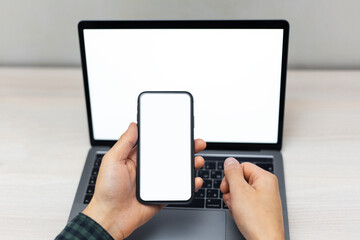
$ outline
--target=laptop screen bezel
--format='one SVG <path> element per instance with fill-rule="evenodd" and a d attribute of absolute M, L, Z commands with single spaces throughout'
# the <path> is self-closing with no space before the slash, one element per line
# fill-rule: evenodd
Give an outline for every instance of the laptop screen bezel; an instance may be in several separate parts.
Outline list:
<path fill-rule="evenodd" d="M 80 51 L 84 84 L 90 140 L 91 146 L 111 146 L 117 141 L 111 140 L 98 140 L 94 139 L 92 120 L 87 70 L 85 46 L 84 41 L 84 30 L 87 29 L 283 29 L 283 35 L 282 58 L 281 73 L 281 82 L 279 111 L 278 132 L 277 143 L 255 143 L 207 142 L 207 149 L 222 150 L 261 150 L 265 149 L 274 150 L 280 150 L 282 145 L 284 114 L 286 77 L 287 67 L 289 28 L 289 23 L 285 20 L 163 20 L 143 20 L 127 21 L 81 21 L 78 25 L 78 30 L 80 45 Z"/>

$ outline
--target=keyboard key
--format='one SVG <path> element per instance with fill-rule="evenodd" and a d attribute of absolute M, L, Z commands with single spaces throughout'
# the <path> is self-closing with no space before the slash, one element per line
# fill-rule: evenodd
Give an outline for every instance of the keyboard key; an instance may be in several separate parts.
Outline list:
<path fill-rule="evenodd" d="M 223 170 L 224 169 L 223 164 L 224 166 L 224 161 L 217 161 L 217 169 L 219 170 Z"/>
<path fill-rule="evenodd" d="M 221 200 L 219 199 L 207 199 L 206 202 L 206 208 L 221 208 Z"/>
<path fill-rule="evenodd" d="M 240 161 L 245 162 L 264 162 L 268 163 L 273 162 L 273 158 L 269 156 L 269 157 L 264 156 L 264 157 L 240 156 L 235 156 L 237 157 L 232 156 L 220 157 L 204 156 L 205 161 L 213 161 L 224 162 L 226 158 L 231 157 L 233 157 Z"/>
<path fill-rule="evenodd" d="M 219 190 L 215 189 L 207 189 L 207 190 L 206 194 L 207 198 L 218 198 L 219 196 Z"/>
<path fill-rule="evenodd" d="M 94 185 L 95 185 L 97 177 L 95 176 L 91 176 L 90 179 L 89 184 Z"/>
<path fill-rule="evenodd" d="M 94 163 L 94 167 L 100 167 L 100 166 L 102 159 L 100 158 L 101 159 L 97 158 Z"/>
<path fill-rule="evenodd" d="M 273 164 L 269 163 L 257 163 L 256 165 L 265 170 L 270 171 L 268 172 L 273 172 Z"/>
<path fill-rule="evenodd" d="M 94 176 L 97 176 L 99 169 L 98 167 L 94 167 L 91 174 Z"/>
<path fill-rule="evenodd" d="M 270 158 L 260 157 L 241 157 L 236 159 L 238 159 L 238 161 L 245 162 L 251 162 L 255 163 L 259 162 L 270 163 L 274 160 L 273 159 L 269 157 Z"/>
<path fill-rule="evenodd" d="M 222 180 L 214 180 L 214 184 L 213 182 L 214 188 L 220 188 L 220 183 L 221 185 Z"/>
<path fill-rule="evenodd" d="M 88 204 L 91 200 L 93 195 L 86 195 L 83 203 L 86 204 Z"/>
<path fill-rule="evenodd" d="M 211 171 L 211 178 L 214 179 L 222 179 L 222 171 Z"/>
<path fill-rule="evenodd" d="M 214 169 L 215 171 L 216 167 L 216 162 L 214 161 L 206 161 L 205 164 L 205 168 L 206 170 L 210 170 Z"/>
<path fill-rule="evenodd" d="M 195 198 L 205 198 L 205 189 L 202 189 L 198 190 L 195 194 Z"/>
<path fill-rule="evenodd" d="M 166 206 L 168 207 L 176 207 L 193 208 L 204 208 L 204 199 L 199 198 L 195 198 L 191 203 L 185 205 L 177 204 L 170 204 Z"/>
<path fill-rule="evenodd" d="M 198 175 L 198 176 L 203 178 L 204 179 L 209 179 L 210 175 L 209 176 L 209 171 L 207 170 L 199 170 Z"/>
<path fill-rule="evenodd" d="M 208 156 L 203 156 L 206 162 L 207 160 L 210 161 L 223 161 L 228 157 L 222 156 L 223 157 Z"/>
<path fill-rule="evenodd" d="M 212 188 L 212 180 L 204 180 L 204 182 L 202 188 Z"/>
<path fill-rule="evenodd" d="M 226 202 L 222 201 L 223 203 L 223 207 L 224 209 L 228 209 L 228 206 L 224 203 Z"/>
<path fill-rule="evenodd" d="M 89 194 L 94 194 L 94 192 L 95 186 L 88 186 L 86 193 Z"/>

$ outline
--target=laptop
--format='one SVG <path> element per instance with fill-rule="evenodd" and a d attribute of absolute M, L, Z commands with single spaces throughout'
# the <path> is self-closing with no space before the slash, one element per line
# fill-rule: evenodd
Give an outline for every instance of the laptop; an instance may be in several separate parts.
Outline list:
<path fill-rule="evenodd" d="M 168 205 L 147 223 L 135 231 L 128 239 L 146 240 L 185 239 L 243 239 L 223 200 L 219 188 L 223 175 L 223 162 L 228 157 L 234 157 L 241 162 L 251 162 L 276 175 L 278 179 L 283 210 L 286 239 L 289 239 L 289 234 L 283 163 L 281 152 L 282 142 L 289 28 L 289 24 L 283 20 L 242 21 L 212 20 L 210 21 L 82 21 L 78 25 L 86 102 L 91 148 L 87 157 L 70 215 L 69 221 L 86 207 L 93 195 L 97 176 L 103 155 L 107 152 L 125 130 L 130 122 L 136 122 L 137 98 L 142 91 L 188 91 L 194 96 L 195 138 L 203 138 L 207 143 L 207 149 L 198 154 L 205 158 L 205 166 L 195 173 L 204 179 L 204 185 L 196 194 L 194 199 L 189 205 Z M 175 167 L 167 171 L 177 171 Z"/>

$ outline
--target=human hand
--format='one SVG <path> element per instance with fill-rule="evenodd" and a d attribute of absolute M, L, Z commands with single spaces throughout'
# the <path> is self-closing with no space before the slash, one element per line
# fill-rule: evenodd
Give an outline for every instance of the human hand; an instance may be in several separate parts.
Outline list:
<path fill-rule="evenodd" d="M 144 205 L 138 202 L 136 198 L 136 177 L 137 149 L 136 144 L 138 137 L 137 124 L 131 123 L 128 129 L 111 149 L 107 152 L 103 158 L 97 179 L 94 195 L 88 206 L 84 209 L 83 213 L 91 218 L 101 225 L 106 230 L 110 233 L 114 239 L 122 239 L 127 237 L 136 229 L 148 221 L 159 211 L 165 206 L 163 205 Z M 198 138 L 195 142 L 195 153 L 199 152 L 205 149 L 206 143 Z M 200 169 L 204 164 L 204 159 L 198 155 L 195 159 L 195 169 Z M 203 180 L 198 177 L 195 180 L 195 190 L 202 188 Z"/>
<path fill-rule="evenodd" d="M 234 158 L 227 158 L 224 163 L 224 172 L 225 176 L 221 182 L 220 189 L 223 193 L 223 200 L 228 205 L 230 213 L 233 217 L 240 231 L 247 240 L 254 239 L 284 239 L 284 229 L 282 213 L 282 208 L 278 185 L 278 181 L 275 175 L 268 172 L 251 163 L 246 162 L 241 164 Z"/>

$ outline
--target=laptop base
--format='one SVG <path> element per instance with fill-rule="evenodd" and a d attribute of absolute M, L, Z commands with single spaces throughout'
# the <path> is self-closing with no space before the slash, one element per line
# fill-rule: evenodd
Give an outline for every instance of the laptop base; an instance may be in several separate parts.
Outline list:
<path fill-rule="evenodd" d="M 152 219 L 134 232 L 128 239 L 146 240 L 179 239 L 228 239 L 226 240 L 244 239 L 238 229 L 234 221 L 226 209 L 209 209 L 205 208 L 201 209 L 177 208 L 166 208 L 161 211 Z M 278 179 L 281 198 L 283 209 L 283 213 L 285 232 L 285 239 L 289 239 L 289 233 L 285 187 L 283 164 L 281 153 L 277 151 L 268 150 L 264 151 L 228 151 L 204 150 L 200 155 L 205 157 L 224 156 L 242 157 L 247 156 L 271 156 L 273 159 L 274 173 Z M 109 149 L 109 147 L 92 147 L 89 152 L 83 171 L 69 218 L 68 222 L 88 205 L 83 203 L 86 191 L 93 168 L 93 166 L 97 154 L 105 154 Z"/>

